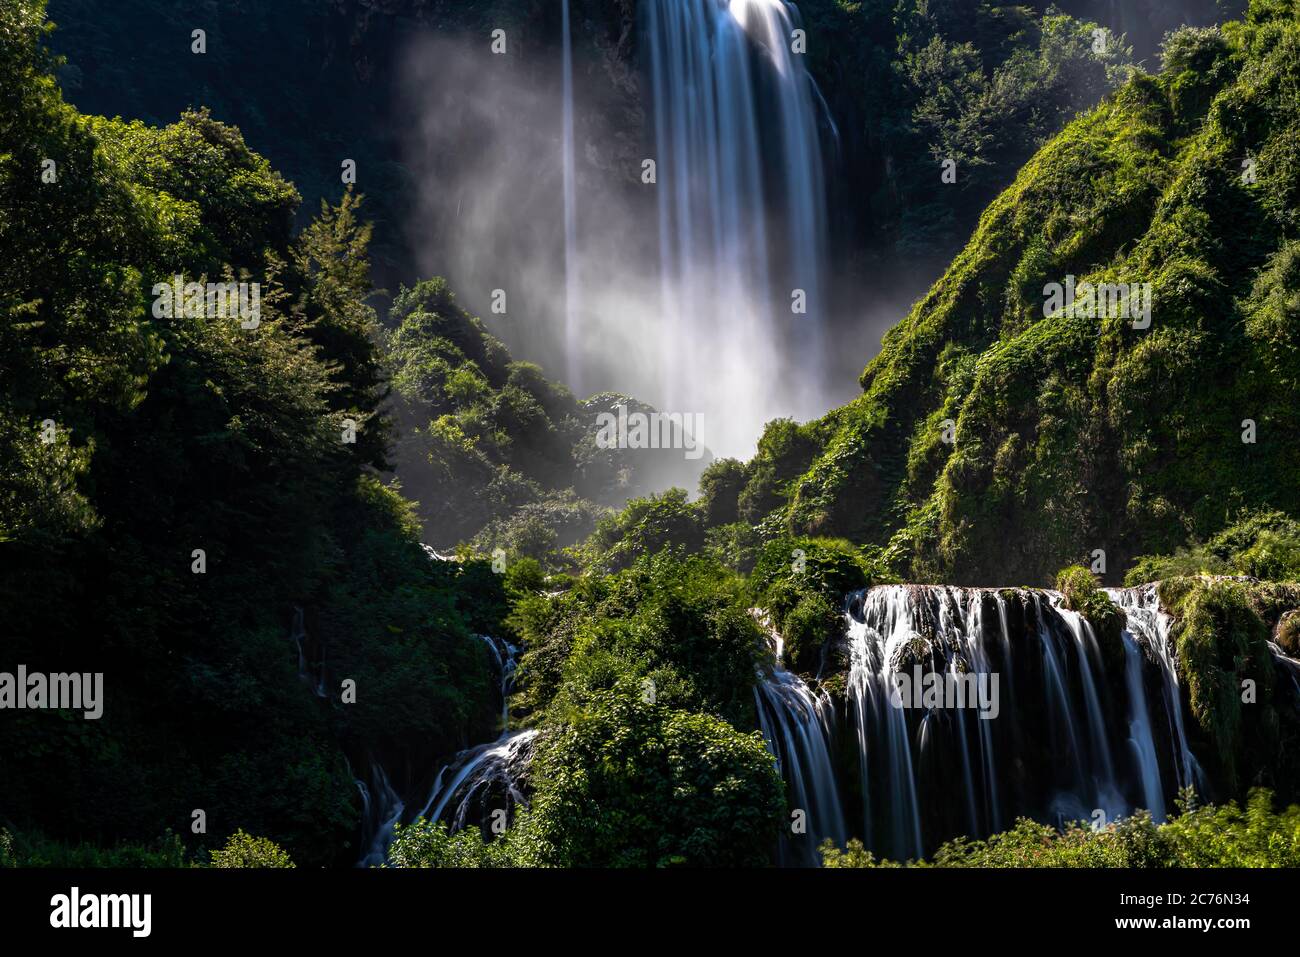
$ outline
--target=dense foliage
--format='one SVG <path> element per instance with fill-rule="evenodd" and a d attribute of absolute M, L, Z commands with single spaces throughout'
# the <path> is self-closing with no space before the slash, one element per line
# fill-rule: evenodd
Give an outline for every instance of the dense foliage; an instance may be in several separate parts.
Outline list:
<path fill-rule="evenodd" d="M 1188 796 L 1180 804 L 1179 813 L 1163 824 L 1155 825 L 1146 811 L 1095 829 L 1077 823 L 1060 830 L 1023 818 L 1012 829 L 982 840 L 959 839 L 944 844 L 928 862 L 916 862 L 921 866 L 952 867 L 1109 867 L 1132 868 L 1184 867 L 1294 867 L 1300 864 L 1300 807 L 1291 804 L 1282 811 L 1275 810 L 1272 792 L 1262 788 L 1253 790 L 1242 807 L 1232 801 L 1220 806 L 1199 806 Z M 844 850 L 827 843 L 822 849 L 825 867 L 900 866 L 894 862 L 879 861 L 855 839 Z"/>
<path fill-rule="evenodd" d="M 345 859 L 360 809 L 345 757 L 402 746 L 432 758 L 490 730 L 495 709 L 484 648 L 471 635 L 478 624 L 455 579 L 473 571 L 433 568 L 422 552 L 408 505 L 373 473 L 384 463 L 383 378 L 366 263 L 367 234 L 350 194 L 294 236 L 295 189 L 246 146 L 238 130 L 193 111 L 166 128 L 82 116 L 63 102 L 44 49 L 43 3 L 27 0 L 0 8 L 0 242 L 9 251 L 0 264 L 0 561 L 0 595 L 11 621 L 1 653 L 3 670 L 103 672 L 106 702 L 99 721 L 55 711 L 11 711 L 0 725 L 0 819 L 22 830 L 37 824 L 53 839 L 149 841 L 167 829 L 202 847 L 210 838 L 190 828 L 196 809 L 215 833 L 242 826 L 280 841 L 305 865 Z M 260 317 L 251 325 L 221 306 L 166 316 L 151 299 L 176 277 L 260 284 Z M 343 703 L 343 681 L 355 682 L 356 704 Z M 303 634 L 292 635 L 298 608 Z"/>
<path fill-rule="evenodd" d="M 674 450 L 602 448 L 598 443 L 597 415 L 626 406 L 631 412 L 649 408 L 617 394 L 600 394 L 578 402 L 566 388 L 547 379 L 536 364 L 512 360 L 505 346 L 485 329 L 481 321 L 460 308 L 444 280 L 436 279 L 399 291 L 390 310 L 387 349 L 392 362 L 400 436 L 394 455 L 399 469 L 408 478 L 408 491 L 417 499 L 427 541 L 446 548 L 470 540 L 483 552 L 501 548 L 511 557 L 530 557 L 564 565 L 557 552 L 588 537 L 609 505 L 620 504 L 643 489 L 683 479 L 692 485 L 700 470 Z"/>
<path fill-rule="evenodd" d="M 1294 405 L 1295 291 L 1294 89 L 1300 26 L 1286 4 L 1256 2 L 1244 22 L 1174 33 L 1166 41 L 1162 74 L 1138 74 L 1047 144 L 986 210 L 974 235 L 944 275 L 893 330 L 862 375 L 863 396 L 813 423 L 780 427 L 780 442 L 761 447 L 739 499 L 796 533 L 840 535 L 882 548 L 896 573 L 909 580 L 981 583 L 1045 583 L 1059 566 L 1104 550 L 1106 577 L 1118 579 L 1139 553 L 1163 553 L 1214 536 L 1244 510 L 1297 512 L 1297 484 L 1276 480 L 1300 466 L 1300 440 L 1286 422 Z M 1083 299 L 1068 308 L 1049 307 L 1047 286 L 1077 282 L 1152 285 L 1150 326 L 1138 329 L 1127 316 L 1091 317 Z M 1270 575 L 1292 559 L 1269 558 Z"/>

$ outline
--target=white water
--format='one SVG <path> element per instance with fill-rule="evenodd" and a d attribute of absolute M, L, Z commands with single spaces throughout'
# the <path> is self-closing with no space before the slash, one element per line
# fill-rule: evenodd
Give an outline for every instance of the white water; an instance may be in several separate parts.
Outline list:
<path fill-rule="evenodd" d="M 362 799 L 362 852 L 357 867 L 381 866 L 386 859 L 388 848 L 393 839 L 395 826 L 400 820 L 405 809 L 405 805 L 391 783 L 384 769 L 376 762 L 371 762 L 372 779 L 369 786 L 359 778 L 355 781 Z"/>
<path fill-rule="evenodd" d="M 1181 693 L 1170 632 L 1173 619 L 1161 610 L 1156 584 L 1147 584 L 1133 589 L 1105 589 L 1106 593 L 1126 614 L 1126 629 L 1130 635 L 1141 638 L 1145 646 L 1153 652 L 1160 667 L 1164 700 L 1164 709 L 1169 721 L 1169 729 L 1178 747 L 1178 759 L 1176 763 L 1177 785 L 1179 789 L 1192 785 L 1203 792 L 1206 783 L 1203 771 L 1191 751 L 1186 735 L 1181 704 Z"/>
<path fill-rule="evenodd" d="M 538 732 L 534 728 L 520 731 L 503 733 L 496 741 L 461 752 L 439 771 L 429 797 L 418 816 L 433 821 L 444 820 L 453 833 L 465 827 L 467 823 L 481 823 L 493 811 L 502 810 L 509 817 L 514 808 L 527 803 L 519 784 L 531 759 L 531 749 Z M 502 802 L 496 806 L 488 806 L 493 799 Z"/>
<path fill-rule="evenodd" d="M 1001 830 L 1015 817 L 1029 816 L 1059 825 L 1071 820 L 1093 821 L 1098 810 L 1110 821 L 1144 807 L 1162 821 L 1176 789 L 1190 783 L 1203 790 L 1203 776 L 1187 742 L 1167 616 L 1161 612 L 1154 587 L 1107 592 L 1126 615 L 1123 673 L 1108 676 L 1095 633 L 1085 619 L 1063 607 L 1061 595 L 1051 591 L 974 589 L 939 586 L 878 586 L 850 597 L 846 617 L 849 660 L 847 719 L 857 744 L 862 798 L 852 810 L 844 800 L 830 756 L 839 730 L 830 701 L 816 696 L 800 678 L 778 667 L 756 689 L 761 727 L 786 781 L 792 802 L 807 809 L 816 840 L 839 833 L 857 835 L 876 853 L 898 860 L 920 857 L 941 841 L 962 834 L 978 836 Z M 898 676 L 918 665 L 927 673 L 999 677 L 997 717 L 982 718 L 977 708 L 897 707 L 891 700 Z M 1156 720 L 1167 724 L 1167 733 L 1157 733 Z M 842 824 L 833 820 L 836 809 L 845 814 Z"/>
<path fill-rule="evenodd" d="M 769 632 L 774 642 L 775 666 L 755 687 L 755 700 L 763 736 L 789 789 L 791 810 L 804 813 L 804 832 L 794 833 L 778 847 L 778 858 L 782 864 L 816 865 L 819 861 L 817 847 L 828 837 L 841 847 L 847 839 L 844 814 L 829 748 L 832 725 L 831 702 L 824 693 L 815 694 L 802 679 L 782 667 L 782 643 L 779 635 Z"/>
<path fill-rule="evenodd" d="M 439 768 L 427 799 L 416 813 L 408 815 L 406 802 L 392 785 L 382 765 L 370 760 L 371 783 L 355 779 L 363 803 L 361 853 L 357 867 L 383 866 L 398 823 L 419 818 L 445 822 L 452 834 L 470 823 L 486 823 L 493 812 L 501 809 L 509 817 L 517 806 L 527 806 L 522 784 L 531 760 L 533 743 L 538 733 L 535 729 L 509 732 L 509 697 L 513 689 L 519 649 L 503 639 L 478 635 L 490 652 L 500 680 L 502 733 L 496 740 L 465 749 Z"/>
<path fill-rule="evenodd" d="M 314 665 L 309 663 L 307 653 L 307 637 L 304 612 L 301 607 L 295 606 L 290 637 L 295 646 L 298 662 L 298 674 L 300 679 L 311 688 L 315 696 L 321 698 L 327 697 L 325 678 L 325 665 L 323 660 Z"/>
<path fill-rule="evenodd" d="M 653 355 L 636 358 L 657 365 L 660 384 L 652 399 L 671 411 L 703 412 L 709 424 L 708 445 L 730 455 L 751 448 L 763 423 L 782 414 L 805 418 L 825 411 L 819 394 L 826 364 L 821 332 L 826 306 L 822 293 L 825 246 L 825 197 L 814 85 L 800 56 L 790 51 L 798 10 L 778 0 L 648 0 L 643 5 L 643 34 L 649 73 L 656 160 L 661 299 L 657 327 L 652 330 Z M 792 291 L 799 288 L 806 299 L 806 314 L 792 312 Z"/>
<path fill-rule="evenodd" d="M 513 689 L 519 649 L 504 640 L 487 636 L 479 636 L 491 650 L 500 678 L 503 732 L 498 739 L 461 751 L 439 770 L 428 798 L 418 816 L 433 821 L 444 820 L 453 834 L 471 821 L 470 814 L 477 812 L 475 822 L 482 821 L 492 810 L 504 810 L 508 817 L 516 806 L 526 805 L 520 782 L 526 773 L 531 757 L 533 744 L 538 732 L 534 729 L 509 732 L 509 697 Z M 489 807 L 486 803 L 494 799 L 502 801 L 502 807 Z"/>
<path fill-rule="evenodd" d="M 1129 745 L 1140 770 L 1145 805 L 1156 822 L 1162 822 L 1165 818 L 1165 805 L 1158 758 L 1143 683 L 1143 654 L 1136 641 L 1128 631 L 1123 634 L 1126 663 L 1126 685 L 1129 696 Z"/>
<path fill-rule="evenodd" d="M 568 384 L 575 394 L 582 395 L 582 354 L 578 313 L 577 211 L 574 124 L 572 39 L 569 0 L 563 0 L 562 5 L 562 97 L 563 101 L 562 114 L 563 213 L 565 241 L 565 311 L 564 334 L 566 350 Z"/>

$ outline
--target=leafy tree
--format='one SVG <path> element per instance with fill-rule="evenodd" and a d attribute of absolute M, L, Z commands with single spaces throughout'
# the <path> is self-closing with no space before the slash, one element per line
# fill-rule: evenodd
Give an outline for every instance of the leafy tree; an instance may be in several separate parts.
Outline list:
<path fill-rule="evenodd" d="M 668 710 L 645 701 L 641 687 L 633 684 L 599 692 L 565 725 L 548 733 L 540 742 L 533 766 L 537 784 L 530 817 L 542 861 L 559 866 L 756 866 L 765 863 L 783 819 L 783 787 L 770 756 L 757 733 L 740 734 L 725 722 L 708 715 Z"/>

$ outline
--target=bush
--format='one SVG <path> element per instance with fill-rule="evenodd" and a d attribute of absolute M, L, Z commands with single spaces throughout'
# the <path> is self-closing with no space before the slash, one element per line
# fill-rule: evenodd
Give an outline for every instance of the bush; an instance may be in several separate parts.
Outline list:
<path fill-rule="evenodd" d="M 41 834 L 33 832 L 13 833 L 6 829 L 0 829 L 0 868 L 114 869 L 123 868 L 177 868 L 189 866 L 185 849 L 178 836 L 169 832 L 151 843 L 136 842 L 122 843 L 106 848 L 83 843 L 73 844 L 50 840 Z"/>
<path fill-rule="evenodd" d="M 600 520 L 588 545 L 587 566 L 608 573 L 628 568 L 640 557 L 653 555 L 670 548 L 680 549 L 688 553 L 700 550 L 704 543 L 703 511 L 699 505 L 688 501 L 687 493 L 683 489 L 673 488 L 659 495 L 629 501 L 622 511 Z"/>
<path fill-rule="evenodd" d="M 598 693 L 565 725 L 542 736 L 532 768 L 536 789 L 530 815 L 542 861 L 557 866 L 761 866 L 767 862 L 784 816 L 784 787 L 759 733 L 742 734 L 717 717 L 672 710 L 647 702 L 639 684 L 628 682 Z"/>
<path fill-rule="evenodd" d="M 1241 582 L 1221 580 L 1196 580 L 1174 608 L 1177 617 L 1172 634 L 1177 650 L 1179 667 L 1186 684 L 1190 710 L 1213 743 L 1213 749 L 1229 788 L 1235 788 L 1241 769 L 1265 763 L 1268 750 L 1276 740 L 1279 716 L 1272 706 L 1274 672 L 1271 652 L 1268 646 L 1270 631 L 1252 605 L 1247 587 Z M 1254 701 L 1248 709 L 1243 709 L 1243 681 L 1253 681 Z"/>
<path fill-rule="evenodd" d="M 223 848 L 210 853 L 210 866 L 216 868 L 292 868 L 296 866 L 285 851 L 274 842 L 266 838 L 251 836 L 239 828 L 228 840 Z"/>
<path fill-rule="evenodd" d="M 890 579 L 876 562 L 869 561 L 862 551 L 842 539 L 783 537 L 769 542 L 764 546 L 748 582 L 749 602 L 769 612 L 773 624 L 784 639 L 786 661 L 797 671 L 814 671 L 822 644 L 839 633 L 842 626 L 841 614 L 847 594 Z"/>
<path fill-rule="evenodd" d="M 1144 810 L 1099 829 L 1074 823 L 1061 830 L 1023 818 L 1007 831 L 976 842 L 965 838 L 945 843 L 928 862 L 918 862 L 920 866 L 1029 868 L 1046 867 L 1133 868 L 1176 867 L 1295 867 L 1300 865 L 1300 807 L 1293 805 L 1280 812 L 1273 810 L 1273 794 L 1265 788 L 1251 790 L 1244 808 L 1231 801 L 1221 806 L 1198 807 L 1189 791 L 1179 799 L 1179 813 L 1158 827 Z M 827 867 L 866 867 L 899 866 L 893 862 L 879 861 L 854 839 L 842 852 L 828 841 L 820 848 Z"/>
<path fill-rule="evenodd" d="M 522 814 L 511 829 L 502 837 L 489 843 L 484 840 L 478 827 L 470 827 L 450 835 L 445 822 L 420 819 L 409 825 L 396 825 L 394 839 L 389 848 L 387 866 L 397 868 L 484 868 L 522 866 L 528 863 L 513 852 L 525 831 Z"/>
<path fill-rule="evenodd" d="M 1125 583 L 1131 585 L 1183 576 L 1235 574 L 1275 581 L 1300 581 L 1300 524 L 1284 512 L 1273 510 L 1259 510 L 1246 514 L 1202 543 L 1193 544 L 1166 555 L 1148 555 L 1139 557 L 1125 577 Z"/>
<path fill-rule="evenodd" d="M 557 616 L 543 618 L 538 609 L 532 613 L 545 632 L 532 631 L 521 669 L 521 681 L 528 686 L 541 674 L 549 677 L 559 711 L 584 706 L 594 692 L 611 689 L 622 680 L 653 680 L 661 704 L 686 710 L 712 713 L 743 727 L 754 727 L 753 681 L 763 652 L 762 634 L 743 600 L 743 582 L 713 561 L 698 555 L 684 561 L 668 553 L 640 560 L 631 569 L 574 591 L 555 602 Z"/>

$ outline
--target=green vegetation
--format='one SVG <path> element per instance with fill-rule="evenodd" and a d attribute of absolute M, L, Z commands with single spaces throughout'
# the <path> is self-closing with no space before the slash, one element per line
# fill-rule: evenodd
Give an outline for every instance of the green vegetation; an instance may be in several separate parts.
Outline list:
<path fill-rule="evenodd" d="M 593 694 L 610 691 L 621 682 L 652 682 L 658 703 L 685 710 L 710 712 L 744 728 L 755 727 L 752 691 L 757 667 L 763 659 L 763 635 L 747 610 L 743 580 L 707 557 L 695 556 L 684 560 L 670 551 L 642 559 L 625 571 L 607 577 L 585 577 L 569 591 L 552 599 L 539 595 L 519 602 L 510 621 L 526 649 L 519 669 L 519 707 L 529 712 L 549 708 L 553 717 L 564 719 L 586 706 Z"/>
<path fill-rule="evenodd" d="M 1209 538 L 1206 542 L 1176 549 L 1172 554 L 1139 557 L 1124 578 L 1127 585 L 1191 575 L 1238 575 L 1283 582 L 1300 581 L 1300 523 L 1279 511 L 1264 511 L 1250 514 Z"/>
<path fill-rule="evenodd" d="M 984 213 L 970 242 L 904 321 L 890 331 L 862 376 L 863 396 L 813 423 L 780 426 L 779 441 L 759 450 L 739 497 L 742 518 L 801 534 L 841 536 L 880 548 L 896 574 L 910 581 L 1044 584 L 1059 566 L 1104 547 L 1111 577 L 1122 575 L 1137 554 L 1166 552 L 1217 535 L 1240 511 L 1297 513 L 1297 484 L 1276 480 L 1300 467 L 1300 439 L 1286 424 L 1295 405 L 1295 265 L 1293 88 L 1300 59 L 1300 25 L 1285 3 L 1255 2 L 1243 23 L 1174 33 L 1165 45 L 1166 70 L 1154 77 L 1139 73 L 1044 146 Z M 1124 318 L 1090 318 L 1074 307 L 1045 315 L 1045 286 L 1071 276 L 1081 282 L 1152 283 L 1151 327 L 1137 330 Z M 1257 558 L 1273 574 L 1288 569 L 1293 554 L 1288 533 L 1264 543 Z"/>
<path fill-rule="evenodd" d="M 650 699 L 639 682 L 621 682 L 612 689 L 594 692 L 566 723 L 543 735 L 532 767 L 536 785 L 531 806 L 502 837 L 487 845 L 475 829 L 448 837 L 443 825 L 420 822 L 400 830 L 392 851 L 393 866 L 549 866 L 568 867 L 761 866 L 766 863 L 784 817 L 784 788 L 759 734 L 741 734 L 719 718 L 672 709 Z"/>
<path fill-rule="evenodd" d="M 1276 812 L 1271 791 L 1261 788 L 1252 790 L 1243 807 L 1231 801 L 1221 806 L 1197 806 L 1188 794 L 1180 803 L 1179 812 L 1165 824 L 1155 825 L 1146 811 L 1096 829 L 1073 823 L 1063 831 L 1026 819 L 1019 819 L 1012 829 L 983 840 L 958 839 L 944 844 L 928 862 L 918 862 L 916 866 L 957 867 L 1075 867 L 1100 868 L 1219 867 L 1294 867 L 1300 864 L 1300 807 L 1293 805 Z M 859 867 L 900 866 L 894 862 L 878 861 L 855 839 L 842 851 L 828 842 L 821 848 L 826 867 Z"/>
<path fill-rule="evenodd" d="M 1065 607 L 1083 616 L 1092 628 L 1097 640 L 1099 649 L 1111 673 L 1117 673 L 1124 659 L 1124 653 L 1121 635 L 1124 625 L 1124 615 L 1114 603 L 1099 587 L 1091 571 L 1080 565 L 1067 567 L 1057 574 L 1055 588 L 1062 593 Z"/>
<path fill-rule="evenodd" d="M 1179 670 L 1187 690 L 1190 711 L 1206 740 L 1206 760 L 1215 765 L 1215 777 L 1233 789 L 1244 783 L 1266 784 L 1290 795 L 1300 774 L 1295 752 L 1297 733 L 1288 709 L 1281 707 L 1280 696 L 1291 697 L 1291 687 L 1280 687 L 1268 641 L 1294 641 L 1288 633 L 1300 607 L 1300 586 L 1238 579 L 1196 577 L 1168 579 L 1159 585 L 1161 600 L 1175 617 L 1172 635 L 1178 652 Z M 1295 644 L 1283 646 L 1284 653 L 1295 653 Z"/>
<path fill-rule="evenodd" d="M 385 465 L 384 388 L 366 264 L 367 229 L 355 216 L 360 200 L 349 194 L 294 236 L 297 192 L 230 128 L 199 110 L 162 129 L 80 115 L 61 100 L 44 47 L 43 3 L 26 0 L 0 9 L 0 94 L 8 105 L 0 131 L 0 241 L 11 254 L 0 263 L 0 550 L 5 566 L 0 592 L 12 623 L 4 645 L 4 667 L 104 673 L 105 717 L 87 722 L 57 711 L 14 711 L 0 725 L 1 818 L 19 834 L 39 825 L 52 841 L 86 841 L 106 847 L 152 840 L 162 826 L 184 835 L 191 852 L 209 845 L 188 828 L 195 807 L 223 834 L 236 826 L 270 836 L 306 866 L 347 860 L 360 806 L 344 753 L 411 747 L 429 759 L 493 728 L 496 708 L 484 647 L 472 637 L 489 605 L 463 586 L 473 567 L 450 571 L 426 561 L 408 505 L 374 473 Z M 260 321 L 251 329 L 223 310 L 155 317 L 153 285 L 183 279 L 260 283 Z M 299 677 L 290 632 L 296 608 L 302 608 L 309 678 L 329 677 L 319 700 Z M 357 681 L 357 704 L 342 704 L 340 680 Z"/>
<path fill-rule="evenodd" d="M 666 473 L 693 480 L 698 473 L 678 453 L 598 447 L 597 415 L 625 404 L 631 412 L 649 408 L 621 395 L 603 394 L 578 402 L 567 389 L 546 379 L 537 365 L 512 360 L 504 345 L 459 306 L 444 280 L 434 279 L 400 291 L 390 311 L 387 350 L 392 364 L 399 435 L 394 458 L 408 482 L 407 491 L 420 502 L 419 511 L 427 540 L 446 549 L 471 540 L 480 551 L 502 548 L 509 558 L 530 556 L 556 568 L 573 567 L 574 561 L 559 552 L 588 538 L 609 506 L 622 503 L 646 486 L 661 483 Z"/>
<path fill-rule="evenodd" d="M 265 838 L 251 836 L 241 829 L 232 834 L 223 848 L 212 852 L 210 866 L 216 868 L 291 868 L 296 867 L 287 853 L 273 842 Z"/>

